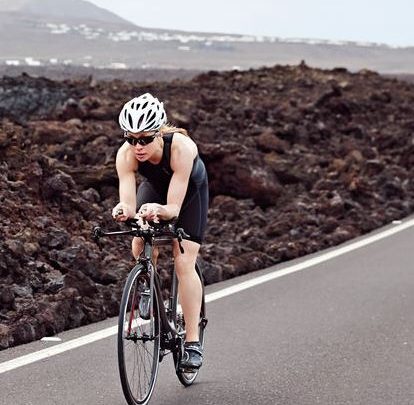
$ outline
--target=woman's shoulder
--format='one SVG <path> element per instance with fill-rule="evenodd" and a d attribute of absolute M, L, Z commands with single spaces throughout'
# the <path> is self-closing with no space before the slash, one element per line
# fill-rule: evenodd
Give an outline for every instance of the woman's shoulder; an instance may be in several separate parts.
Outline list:
<path fill-rule="evenodd" d="M 118 149 L 116 157 L 116 166 L 125 170 L 134 171 L 138 170 L 138 162 L 135 156 L 133 149 L 129 147 L 129 146 L 126 142 Z"/>
<path fill-rule="evenodd" d="M 183 134 L 179 132 L 174 132 L 173 135 L 172 140 L 172 144 L 171 146 L 172 150 L 184 151 L 188 151 L 194 158 L 198 153 L 198 151 L 196 143 L 188 136 Z"/>

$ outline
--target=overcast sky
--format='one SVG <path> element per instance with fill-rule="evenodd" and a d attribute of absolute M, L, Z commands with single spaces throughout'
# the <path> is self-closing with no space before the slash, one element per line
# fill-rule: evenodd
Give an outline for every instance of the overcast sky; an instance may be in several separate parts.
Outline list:
<path fill-rule="evenodd" d="M 188 31 L 214 32 L 273 36 L 283 38 L 304 38 L 361 41 L 375 42 L 401 46 L 414 46 L 414 0 L 255 0 L 251 1 L 229 0 L 210 0 L 206 1 L 188 0 L 88 0 L 93 3 L 116 13 L 124 18 L 144 27 L 179 29 Z"/>

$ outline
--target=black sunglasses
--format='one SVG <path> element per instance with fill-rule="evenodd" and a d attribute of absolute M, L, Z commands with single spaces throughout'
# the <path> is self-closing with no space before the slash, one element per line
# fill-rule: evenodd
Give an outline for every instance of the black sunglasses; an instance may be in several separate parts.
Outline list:
<path fill-rule="evenodd" d="M 124 140 L 128 142 L 130 145 L 135 146 L 138 144 L 142 146 L 145 146 L 153 142 L 156 137 L 157 137 L 158 133 L 159 132 L 155 132 L 153 135 L 149 136 L 142 137 L 140 138 L 130 137 L 126 135 L 127 133 L 124 134 Z"/>

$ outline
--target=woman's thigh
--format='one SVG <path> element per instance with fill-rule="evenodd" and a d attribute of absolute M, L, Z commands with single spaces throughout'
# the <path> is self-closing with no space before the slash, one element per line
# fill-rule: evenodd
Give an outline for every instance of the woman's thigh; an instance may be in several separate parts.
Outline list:
<path fill-rule="evenodd" d="M 149 181 L 142 181 L 139 185 L 137 192 L 137 211 L 144 203 L 151 203 L 166 204 L 166 202 L 162 195 L 161 195 Z"/>
<path fill-rule="evenodd" d="M 190 191 L 188 198 L 184 202 L 180 212 L 178 226 L 183 228 L 186 233 L 190 235 L 189 240 L 195 242 L 200 245 L 202 243 L 207 223 L 208 207 L 208 200 L 209 200 L 207 183 Z"/>

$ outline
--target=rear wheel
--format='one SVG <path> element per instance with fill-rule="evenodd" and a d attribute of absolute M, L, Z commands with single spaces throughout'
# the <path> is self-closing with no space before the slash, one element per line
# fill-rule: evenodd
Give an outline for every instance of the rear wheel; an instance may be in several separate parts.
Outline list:
<path fill-rule="evenodd" d="M 129 275 L 123 293 L 120 310 L 118 329 L 118 361 L 121 383 L 125 398 L 130 405 L 147 404 L 150 398 L 154 388 L 158 371 L 160 346 L 160 322 L 159 301 L 154 288 L 152 295 L 152 303 L 151 298 L 149 274 L 142 265 L 137 265 Z"/>
<path fill-rule="evenodd" d="M 200 313 L 199 330 L 199 341 L 204 351 L 205 335 L 205 327 L 207 322 L 206 318 L 205 309 L 204 286 L 204 280 L 203 280 L 201 268 L 198 262 L 196 264 L 196 271 L 200 278 L 202 286 L 202 301 Z M 179 380 L 184 386 L 190 386 L 194 382 L 197 377 L 199 370 L 195 370 L 191 372 L 187 372 L 179 369 L 178 364 L 182 354 L 176 351 L 173 354 L 174 362 L 176 369 L 176 373 Z M 173 318 L 177 331 L 182 333 L 184 341 L 185 337 L 185 323 L 184 318 L 179 301 L 177 295 L 173 301 L 173 305 L 172 312 Z"/>

